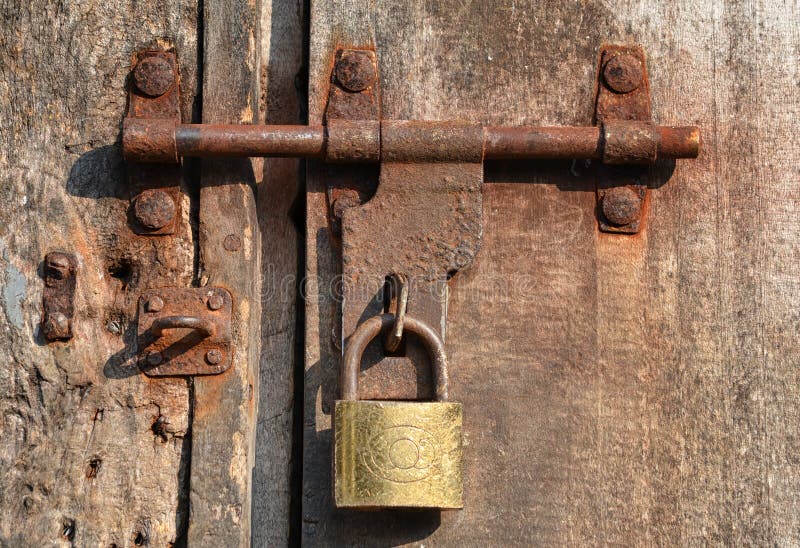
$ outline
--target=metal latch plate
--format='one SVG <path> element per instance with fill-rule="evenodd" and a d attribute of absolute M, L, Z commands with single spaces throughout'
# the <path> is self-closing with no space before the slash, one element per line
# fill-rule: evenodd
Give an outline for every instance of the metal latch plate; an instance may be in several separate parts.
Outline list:
<path fill-rule="evenodd" d="M 137 356 L 140 369 L 148 376 L 178 376 L 211 375 L 222 373 L 231 366 L 231 332 L 232 296 L 226 289 L 218 287 L 200 288 L 163 288 L 144 291 L 138 302 Z M 192 324 L 203 325 L 203 329 L 182 326 Z"/>

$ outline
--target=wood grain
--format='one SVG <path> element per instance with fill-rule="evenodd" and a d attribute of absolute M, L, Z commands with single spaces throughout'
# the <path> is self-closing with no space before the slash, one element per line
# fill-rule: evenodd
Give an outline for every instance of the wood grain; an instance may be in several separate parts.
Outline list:
<path fill-rule="evenodd" d="M 195 2 L 97 2 L 88 0 L 68 3 L 0 1 L 0 296 L 0 354 L 4 357 L 0 375 L 0 546 L 132 546 L 134 542 L 163 547 L 179 540 L 188 522 L 187 486 L 189 393 L 185 379 L 149 379 L 140 373 L 134 358 L 136 300 L 143 289 L 190 284 L 192 276 L 193 246 L 185 195 L 180 229 L 174 238 L 135 237 L 127 223 L 128 184 L 119 144 L 120 125 L 126 109 L 126 81 L 136 49 L 147 47 L 175 47 L 181 68 L 181 108 L 185 120 L 191 120 L 197 82 L 196 59 L 197 12 Z M 39 263 L 52 249 L 74 253 L 78 260 L 74 339 L 65 343 L 45 344 L 39 332 L 42 286 Z"/>
<path fill-rule="evenodd" d="M 194 382 L 195 403 L 192 416 L 191 515 L 187 539 L 189 546 L 249 546 L 251 530 L 251 485 L 255 454 L 255 438 L 260 345 L 260 232 L 257 225 L 253 166 L 248 159 L 203 161 L 202 166 L 199 215 L 200 285 L 222 285 L 232 292 L 234 300 L 233 325 L 233 365 L 224 375 L 196 378 Z M 245 1 L 207 1 L 203 2 L 203 123 L 255 123 L 258 115 L 259 51 L 259 19 L 255 4 Z M 240 245 L 230 245 L 231 239 L 238 241 Z"/>
<path fill-rule="evenodd" d="M 252 545 L 257 546 L 287 546 L 292 525 L 291 507 L 297 485 L 291 483 L 293 470 L 299 471 L 302 463 L 293 460 L 294 444 L 303 440 L 294 440 L 294 376 L 299 360 L 298 344 L 302 345 L 302 333 L 298 333 L 298 289 L 303 273 L 302 242 L 295 217 L 303 215 L 302 206 L 297 205 L 303 187 L 299 159 L 264 159 L 263 180 L 258 186 L 257 204 L 258 220 L 262 241 L 261 270 L 262 278 L 261 301 L 262 308 L 261 323 L 262 351 L 260 365 L 260 388 L 256 445 L 256 459 L 253 474 L 253 502 Z M 304 70 L 304 49 L 305 29 L 303 1 L 295 0 L 263 0 L 261 6 L 261 106 L 263 124 L 305 124 L 305 90 L 298 89 Z M 292 530 L 293 539 L 298 535 Z"/>
<path fill-rule="evenodd" d="M 798 510 L 798 341 L 800 286 L 795 275 L 800 227 L 796 219 L 800 189 L 796 119 L 800 104 L 797 94 L 798 3 L 728 1 L 659 3 L 649 0 L 616 2 L 438 2 L 374 3 L 358 1 L 311 3 L 310 121 L 320 120 L 333 51 L 339 44 L 377 45 L 384 118 L 463 119 L 488 123 L 590 125 L 596 56 L 601 42 L 642 44 L 648 57 L 654 119 L 661 124 L 699 124 L 706 147 L 698 160 L 659 167 L 643 233 L 632 237 L 598 233 L 595 220 L 593 168 L 583 163 L 490 163 L 485 167 L 483 247 L 472 267 L 452 279 L 448 320 L 452 399 L 465 404 L 465 510 L 441 514 L 343 513 L 331 508 L 330 404 L 335 398 L 339 350 L 329 342 L 337 308 L 327 290 L 338 268 L 325 217 L 324 181 L 312 170 L 308 179 L 305 437 L 303 506 L 304 542 L 310 546 L 362 545 L 792 545 L 800 542 Z"/>

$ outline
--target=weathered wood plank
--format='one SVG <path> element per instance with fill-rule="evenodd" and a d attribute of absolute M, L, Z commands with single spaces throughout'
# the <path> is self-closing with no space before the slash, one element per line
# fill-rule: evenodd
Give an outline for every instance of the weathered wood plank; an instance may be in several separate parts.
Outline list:
<path fill-rule="evenodd" d="M 641 0 L 620 2 L 436 2 L 378 3 L 312 3 L 310 117 L 321 114 L 332 53 L 338 44 L 366 41 L 373 26 L 380 67 L 384 118 L 468 119 L 495 123 L 590 124 L 596 54 L 602 42 L 642 44 L 648 56 L 654 119 L 663 124 L 690 123 L 703 127 L 706 148 L 697 162 L 679 162 L 667 183 L 652 190 L 647 225 L 640 236 L 622 237 L 596 232 L 592 170 L 581 163 L 488 164 L 485 171 L 484 244 L 474 265 L 451 280 L 448 347 L 451 364 L 451 396 L 465 405 L 465 510 L 431 515 L 336 513 L 330 497 L 330 410 L 335 393 L 338 350 L 328 341 L 337 313 L 328 285 L 337 271 L 337 257 L 329 242 L 322 179 L 309 176 L 307 240 L 308 255 L 304 485 L 304 541 L 309 545 L 575 545 L 797 544 L 800 540 L 797 509 L 798 479 L 792 472 L 798 451 L 798 315 L 800 287 L 794 274 L 800 238 L 797 137 L 798 3 L 678 1 L 666 4 Z"/>
<path fill-rule="evenodd" d="M 184 379 L 148 379 L 140 373 L 132 355 L 137 296 L 145 288 L 190 284 L 192 276 L 193 247 L 186 198 L 181 228 L 174 238 L 135 237 L 126 223 L 129 192 L 118 140 L 126 105 L 126 80 L 135 51 L 141 47 L 176 47 L 182 80 L 181 106 L 184 119 L 191 120 L 196 84 L 196 3 L 181 1 L 164 4 L 133 2 L 4 2 L 0 3 L 0 221 L 0 353 L 6 358 L 0 372 L 0 412 L 3 421 L 0 449 L 0 542 L 5 546 L 131 546 L 138 537 L 140 543 L 166 547 L 184 533 L 188 518 L 186 481 L 189 396 Z M 70 342 L 45 344 L 38 331 L 43 283 L 37 272 L 46 252 L 58 249 L 76 254 L 78 261 L 74 338 Z"/>
<path fill-rule="evenodd" d="M 295 217 L 304 214 L 296 205 L 301 187 L 300 160 L 272 158 L 264 161 L 263 181 L 259 184 L 257 202 L 258 219 L 262 240 L 261 338 L 260 388 L 256 446 L 256 460 L 253 475 L 253 526 L 252 545 L 257 546 L 285 546 L 289 543 L 292 493 L 298 486 L 290 484 L 293 468 L 303 466 L 292 458 L 293 445 L 294 377 L 299 355 L 297 345 L 303 338 L 297 333 L 298 303 L 299 296 L 297 291 L 302 275 L 302 248 Z M 297 80 L 304 72 L 304 51 L 305 27 L 303 2 L 296 0 L 263 0 L 261 8 L 261 119 L 268 124 L 304 124 L 305 90 L 297 90 Z"/>
<path fill-rule="evenodd" d="M 337 370 L 341 349 L 334 344 L 340 324 L 335 319 L 340 306 L 333 289 L 342 267 L 328 227 L 325 170 L 319 162 L 307 162 L 306 202 L 305 355 L 302 500 L 302 544 L 317 545 L 336 541 L 338 536 L 326 534 L 332 502 L 332 430 L 331 415 L 337 394 Z M 337 46 L 369 47 L 375 43 L 371 9 L 366 1 L 336 0 L 331 2 L 311 2 L 310 23 L 308 102 L 308 124 L 322 124 L 327 99 L 330 74 Z"/>
<path fill-rule="evenodd" d="M 222 375 L 196 378 L 194 382 L 194 404 L 192 421 L 191 510 L 188 538 L 189 546 L 249 546 L 251 530 L 251 478 L 254 462 L 260 340 L 260 235 L 257 224 L 254 190 L 255 179 L 251 161 L 244 159 L 227 161 L 203 161 L 202 166 L 199 219 L 201 285 L 221 285 L 230 290 L 234 298 L 233 339 L 234 354 L 232 368 Z M 244 1 L 211 1 L 203 2 L 203 123 L 256 123 L 258 111 L 259 48 L 259 21 L 256 4 Z"/>

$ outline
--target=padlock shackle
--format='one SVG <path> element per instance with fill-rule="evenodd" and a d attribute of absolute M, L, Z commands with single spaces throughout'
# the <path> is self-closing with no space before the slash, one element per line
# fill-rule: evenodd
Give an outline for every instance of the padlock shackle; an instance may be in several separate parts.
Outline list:
<path fill-rule="evenodd" d="M 358 400 L 358 376 L 362 355 L 369 343 L 394 322 L 394 314 L 382 314 L 368 319 L 359 325 L 349 338 L 345 350 L 342 364 L 341 379 L 341 400 Z M 431 358 L 432 373 L 435 389 L 435 401 L 444 402 L 449 400 L 448 387 L 448 375 L 446 355 L 443 342 L 434 329 L 424 322 L 406 315 L 404 325 L 404 332 L 410 332 L 418 336 L 423 342 Z"/>

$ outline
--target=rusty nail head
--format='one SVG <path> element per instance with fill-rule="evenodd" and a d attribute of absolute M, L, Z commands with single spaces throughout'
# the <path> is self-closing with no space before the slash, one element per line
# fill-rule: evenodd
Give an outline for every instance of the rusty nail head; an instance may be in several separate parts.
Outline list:
<path fill-rule="evenodd" d="M 618 226 L 629 225 L 638 219 L 641 213 L 642 203 L 642 199 L 639 193 L 635 190 L 626 186 L 612 187 L 604 192 L 602 200 L 602 212 L 606 219 L 612 224 Z"/>
<path fill-rule="evenodd" d="M 611 58 L 604 66 L 603 77 L 606 84 L 612 91 L 623 94 L 633 91 L 639 87 L 643 79 L 642 63 L 636 56 L 628 54 L 620 54 Z"/>
<path fill-rule="evenodd" d="M 223 242 L 223 246 L 226 250 L 231 252 L 239 250 L 241 246 L 241 239 L 234 234 L 230 234 L 225 237 Z"/>
<path fill-rule="evenodd" d="M 335 218 L 339 220 L 342 218 L 345 209 L 358 206 L 361 204 L 361 200 L 357 192 L 349 190 L 343 193 L 335 199 L 332 205 L 332 212 Z"/>
<path fill-rule="evenodd" d="M 157 366 L 162 363 L 163 357 L 160 352 L 151 352 L 147 354 L 146 360 L 149 365 L 153 366 Z"/>
<path fill-rule="evenodd" d="M 154 296 L 147 300 L 146 307 L 147 312 L 158 312 L 162 310 L 164 306 L 164 302 L 163 299 L 157 296 Z"/>
<path fill-rule="evenodd" d="M 61 253 L 55 252 L 47 254 L 47 267 L 53 271 L 61 280 L 68 274 L 71 269 L 71 265 L 69 259 Z"/>
<path fill-rule="evenodd" d="M 163 228 L 172 221 L 176 212 L 175 204 L 171 196 L 167 193 L 161 190 L 145 190 L 136 197 L 134 204 L 134 214 L 138 222 L 147 229 L 156 230 Z"/>
<path fill-rule="evenodd" d="M 173 85 L 175 78 L 174 70 L 171 63 L 166 59 L 159 55 L 151 55 L 139 60 L 134 70 L 133 75 L 134 81 L 138 89 L 147 95 L 154 97 L 160 96 L 167 92 Z"/>
<path fill-rule="evenodd" d="M 335 71 L 336 79 L 343 88 L 351 92 L 359 92 L 364 90 L 373 85 L 377 77 L 376 69 L 374 65 L 371 57 L 367 51 L 359 50 L 344 50 L 336 64 Z"/>
<path fill-rule="evenodd" d="M 59 312 L 55 312 L 48 315 L 43 326 L 44 336 L 49 340 L 67 339 L 71 338 L 70 329 L 70 323 L 65 314 Z"/>
<path fill-rule="evenodd" d="M 210 310 L 218 310 L 223 307 L 224 301 L 223 297 L 217 294 L 212 294 L 208 299 L 207 305 Z"/>
<path fill-rule="evenodd" d="M 220 350 L 216 349 L 212 349 L 207 352 L 205 356 L 206 361 L 211 365 L 215 365 L 219 364 L 222 360 L 222 354 Z"/>

